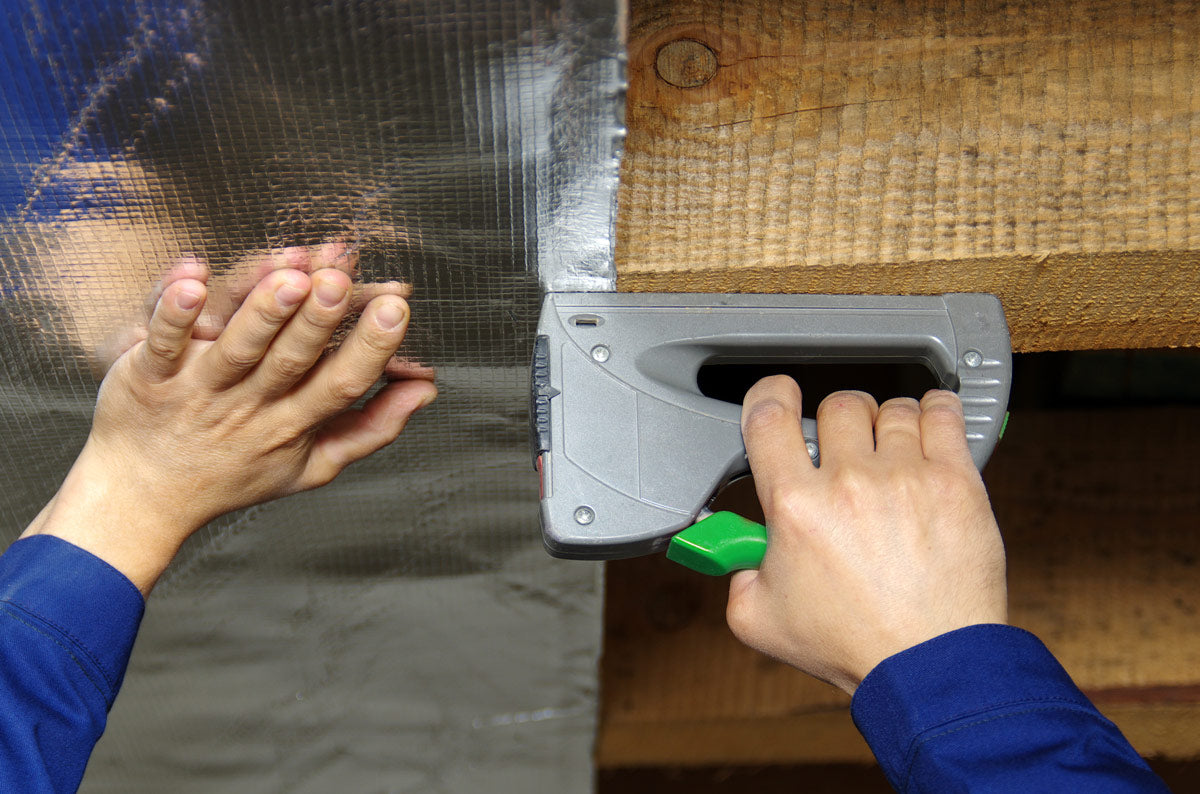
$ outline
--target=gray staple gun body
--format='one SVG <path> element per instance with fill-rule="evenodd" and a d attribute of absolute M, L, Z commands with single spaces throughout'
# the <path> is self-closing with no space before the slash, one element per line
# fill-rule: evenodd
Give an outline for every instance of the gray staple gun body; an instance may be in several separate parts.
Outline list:
<path fill-rule="evenodd" d="M 1000 435 L 1007 404 L 1011 372 L 1010 340 L 1001 304 L 985 293 L 936 296 L 753 295 L 596 293 L 550 293 L 543 304 L 534 350 L 531 411 L 535 464 L 542 478 L 541 521 L 546 548 L 554 557 L 613 560 L 662 550 L 674 534 L 693 524 L 718 489 L 749 470 L 740 430 L 740 406 L 703 395 L 697 381 L 700 366 L 716 362 L 788 363 L 851 361 L 916 362 L 928 367 L 939 387 L 957 391 L 964 405 L 969 446 L 975 463 L 982 468 Z M 815 421 L 802 420 L 809 453 L 819 462 Z"/>

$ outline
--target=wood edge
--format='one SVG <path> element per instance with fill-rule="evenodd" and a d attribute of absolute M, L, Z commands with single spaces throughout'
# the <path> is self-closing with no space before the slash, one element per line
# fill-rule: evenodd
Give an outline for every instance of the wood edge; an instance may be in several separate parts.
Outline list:
<path fill-rule="evenodd" d="M 1096 254 L 1064 253 L 1049 255 L 863 264 L 766 264 L 717 268 L 671 268 L 618 266 L 618 290 L 629 292 L 779 293 L 861 294 L 865 293 L 940 294 L 950 292 L 988 292 L 998 296 L 1006 308 L 1014 352 L 1037 352 L 1054 350 L 1155 348 L 1200 346 L 1200 305 L 1193 282 L 1200 267 L 1200 251 L 1132 251 Z M 1079 299 L 1082 286 L 1086 300 Z M 1131 292 L 1130 285 L 1141 285 Z"/>
<path fill-rule="evenodd" d="M 848 709 L 837 709 L 782 717 L 718 720 L 670 720 L 603 723 L 597 737 L 596 762 L 599 768 L 651 767 L 656 766 L 774 765 L 826 763 L 874 763 L 873 756 L 854 725 Z M 1170 760 L 1186 760 L 1198 757 L 1196 737 L 1200 735 L 1200 686 L 1105 689 L 1093 694 L 1100 711 L 1114 722 L 1142 756 Z M 1152 700 L 1133 702 L 1131 698 L 1139 692 Z"/>
<path fill-rule="evenodd" d="M 661 766 L 690 766 L 720 764 L 770 764 L 831 762 L 872 763 L 873 756 L 852 722 L 848 708 L 831 711 L 776 718 L 713 720 L 671 720 L 631 723 L 608 723 L 599 731 L 596 752 L 597 767 Z"/>

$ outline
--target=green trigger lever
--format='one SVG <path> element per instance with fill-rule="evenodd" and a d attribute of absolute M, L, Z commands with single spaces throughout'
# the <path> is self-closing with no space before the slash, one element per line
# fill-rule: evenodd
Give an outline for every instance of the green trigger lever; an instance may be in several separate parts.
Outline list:
<path fill-rule="evenodd" d="M 668 545 L 667 558 L 700 573 L 712 576 L 722 576 L 738 570 L 756 569 L 760 566 L 767 547 L 767 530 L 763 525 L 728 511 L 721 511 L 707 516 L 674 536 Z"/>

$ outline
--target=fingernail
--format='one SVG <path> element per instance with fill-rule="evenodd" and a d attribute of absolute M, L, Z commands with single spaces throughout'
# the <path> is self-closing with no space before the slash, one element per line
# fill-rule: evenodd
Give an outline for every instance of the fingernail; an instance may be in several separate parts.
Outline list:
<path fill-rule="evenodd" d="M 316 295 L 319 302 L 326 307 L 332 307 L 340 303 L 346 294 L 346 290 L 340 283 L 323 280 L 318 283 L 316 290 Z"/>
<path fill-rule="evenodd" d="M 201 295 L 197 294 L 193 292 L 184 290 L 179 292 L 176 297 L 175 301 L 180 310 L 189 311 L 195 308 L 201 302 Z"/>
<path fill-rule="evenodd" d="M 289 283 L 283 283 L 276 291 L 276 296 L 279 303 L 284 306 L 289 307 L 296 305 L 305 297 L 307 291 Z"/>
<path fill-rule="evenodd" d="M 439 393 L 436 390 L 429 393 L 421 399 L 418 410 L 427 407 L 435 401 Z"/>
<path fill-rule="evenodd" d="M 405 317 L 405 312 L 400 305 L 392 303 L 386 303 L 378 307 L 375 316 L 377 322 L 382 329 L 386 331 L 393 331 L 402 323 Z"/>

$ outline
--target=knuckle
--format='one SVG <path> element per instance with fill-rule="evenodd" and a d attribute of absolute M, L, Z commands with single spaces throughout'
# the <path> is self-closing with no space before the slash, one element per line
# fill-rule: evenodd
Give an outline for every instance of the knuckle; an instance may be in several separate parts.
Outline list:
<path fill-rule="evenodd" d="M 898 506 L 912 504 L 928 486 L 926 480 L 911 466 L 891 468 L 887 473 L 883 486 L 891 503 Z"/>
<path fill-rule="evenodd" d="M 947 409 L 961 414 L 961 401 L 957 393 L 948 390 L 939 389 L 931 390 L 925 394 L 920 402 L 921 409 L 926 411 Z"/>
<path fill-rule="evenodd" d="M 850 466 L 840 466 L 833 471 L 833 483 L 836 490 L 852 495 L 861 494 L 869 488 L 870 478 L 861 468 Z"/>
<path fill-rule="evenodd" d="M 148 352 L 155 358 L 170 361 L 174 361 L 182 354 L 182 350 L 177 346 L 172 344 L 162 337 L 154 336 L 150 336 L 145 341 Z"/>
<path fill-rule="evenodd" d="M 878 484 L 870 473 L 858 467 L 840 466 L 832 471 L 831 486 L 833 497 L 833 502 L 839 510 L 851 512 L 857 511 L 860 506 L 870 501 L 872 495 L 878 488 Z"/>
<path fill-rule="evenodd" d="M 363 395 L 370 386 L 370 383 L 364 385 L 361 381 L 349 376 L 341 376 L 332 379 L 327 388 L 327 392 L 330 399 L 334 404 L 347 404 L 353 402 Z"/>
<path fill-rule="evenodd" d="M 162 307 L 161 304 L 154 314 L 151 325 L 161 323 L 160 327 L 164 327 L 171 331 L 187 329 L 192 323 L 191 317 L 187 314 L 180 310 L 173 310 L 168 307 Z"/>
<path fill-rule="evenodd" d="M 367 329 L 361 334 L 361 343 L 372 358 L 387 358 L 394 354 L 399 347 L 399 341 L 392 335 L 376 327 Z"/>
<path fill-rule="evenodd" d="M 818 408 L 818 414 L 827 414 L 831 412 L 838 414 L 853 411 L 859 412 L 874 410 L 874 399 L 863 392 L 847 390 L 832 393 L 823 399 Z"/>
<path fill-rule="evenodd" d="M 767 399 L 775 399 L 783 402 L 798 401 L 800 397 L 800 389 L 794 379 L 785 375 L 772 375 L 758 380 L 747 393 L 743 401 L 746 406 Z"/>
<path fill-rule="evenodd" d="M 780 523 L 791 526 L 802 520 L 808 511 L 804 501 L 802 492 L 793 483 L 780 483 L 767 488 L 760 498 L 763 511 L 770 519 L 772 523 Z"/>
<path fill-rule="evenodd" d="M 892 414 L 896 414 L 903 417 L 916 416 L 920 414 L 920 405 L 916 399 L 904 397 L 898 397 L 887 400 L 880 406 L 879 410 L 880 416 L 885 413 Z"/>
<path fill-rule="evenodd" d="M 746 407 L 744 411 L 743 430 L 748 435 L 758 435 L 772 432 L 790 416 L 794 416 L 794 411 L 778 399 L 772 397 L 759 400 Z"/>
<path fill-rule="evenodd" d="M 226 365 L 238 370 L 242 370 L 247 369 L 255 365 L 259 360 L 259 356 L 256 351 L 240 346 L 227 346 L 222 349 L 222 358 Z"/>
<path fill-rule="evenodd" d="M 952 427 L 965 427 L 964 419 L 960 408 L 957 403 L 941 402 L 936 402 L 924 407 L 922 412 L 926 420 L 940 426 Z"/>
<path fill-rule="evenodd" d="M 271 374 L 279 378 L 288 379 L 299 378 L 311 368 L 312 362 L 308 358 L 291 353 L 280 352 L 271 357 L 270 364 Z"/>
<path fill-rule="evenodd" d="M 329 307 L 322 306 L 317 303 L 310 301 L 303 305 L 299 314 L 300 319 L 309 329 L 308 333 L 314 337 L 327 337 L 341 322 L 346 312 L 344 305 Z"/>
<path fill-rule="evenodd" d="M 799 387 L 795 380 L 789 376 L 780 374 L 764 377 L 758 384 L 762 389 L 772 391 L 778 393 L 782 392 L 792 395 L 799 393 Z"/>
<path fill-rule="evenodd" d="M 258 322 L 271 326 L 281 325 L 291 313 L 276 300 L 273 293 L 265 294 L 260 293 L 256 295 L 250 306 Z"/>
<path fill-rule="evenodd" d="M 876 428 L 893 429 L 910 427 L 915 430 L 920 418 L 921 412 L 917 401 L 907 398 L 895 398 L 884 403 L 879 409 L 876 419 Z"/>
<path fill-rule="evenodd" d="M 288 422 L 279 424 L 265 437 L 271 449 L 288 452 L 288 457 L 299 457 L 303 449 L 303 422 Z M 242 418 L 244 422 L 254 421 L 257 411 L 252 406 L 248 409 L 242 409 Z"/>

